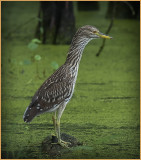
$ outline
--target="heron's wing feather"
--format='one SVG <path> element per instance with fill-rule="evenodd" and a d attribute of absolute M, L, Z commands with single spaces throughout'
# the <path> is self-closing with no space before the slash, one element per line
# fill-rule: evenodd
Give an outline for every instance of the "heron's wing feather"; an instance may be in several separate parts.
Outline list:
<path fill-rule="evenodd" d="M 30 121 L 37 115 L 42 113 L 46 111 L 49 112 L 56 110 L 59 105 L 64 102 L 69 100 L 71 93 L 72 95 L 73 84 L 71 83 L 69 74 L 65 74 L 65 72 L 59 72 L 59 69 L 55 74 L 47 79 L 41 86 L 35 94 L 32 99 L 32 101 L 30 105 L 28 107 L 24 115 L 25 118 L 23 118 L 27 120 L 24 120 L 28 122 L 29 117 L 30 117 Z"/>

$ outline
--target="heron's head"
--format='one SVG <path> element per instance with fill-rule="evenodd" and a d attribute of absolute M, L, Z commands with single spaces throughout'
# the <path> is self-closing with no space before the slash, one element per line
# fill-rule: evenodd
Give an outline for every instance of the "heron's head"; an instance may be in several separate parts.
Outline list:
<path fill-rule="evenodd" d="M 84 26 L 80 28 L 79 29 L 77 32 L 77 34 L 81 37 L 90 39 L 105 38 L 109 39 L 113 38 L 100 32 L 96 27 L 88 25 L 87 25 L 85 26 Z"/>

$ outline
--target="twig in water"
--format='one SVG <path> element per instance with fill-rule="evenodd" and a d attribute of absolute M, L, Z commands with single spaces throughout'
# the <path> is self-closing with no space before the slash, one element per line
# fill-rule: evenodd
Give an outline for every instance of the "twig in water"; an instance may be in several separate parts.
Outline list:
<path fill-rule="evenodd" d="M 112 15 L 111 22 L 106 32 L 107 35 L 110 31 L 113 25 L 114 19 L 115 14 L 116 6 L 115 2 L 113 2 L 113 6 Z M 103 42 L 97 54 L 95 55 L 98 56 L 99 56 L 103 49 L 104 48 L 106 39 L 103 39 Z"/>

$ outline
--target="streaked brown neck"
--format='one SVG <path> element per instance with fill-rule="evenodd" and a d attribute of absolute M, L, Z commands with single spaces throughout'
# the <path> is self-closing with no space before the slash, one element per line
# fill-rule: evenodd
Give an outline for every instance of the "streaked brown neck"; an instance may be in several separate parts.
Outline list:
<path fill-rule="evenodd" d="M 79 65 L 82 55 L 84 49 L 87 44 L 91 39 L 86 38 L 77 36 L 76 34 L 72 40 L 72 42 L 67 56 L 66 63 L 68 63 L 72 68 L 79 67 Z"/>

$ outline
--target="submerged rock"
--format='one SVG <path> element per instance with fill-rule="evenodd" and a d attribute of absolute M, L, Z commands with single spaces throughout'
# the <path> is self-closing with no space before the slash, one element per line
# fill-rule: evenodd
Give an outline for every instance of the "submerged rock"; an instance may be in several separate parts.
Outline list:
<path fill-rule="evenodd" d="M 69 142 L 71 143 L 67 146 L 70 148 L 62 147 L 62 146 L 58 144 L 54 144 L 52 143 L 57 143 L 57 141 L 58 141 L 56 136 L 50 136 L 46 137 L 42 143 L 42 146 L 41 147 L 43 152 L 44 152 L 51 158 L 59 158 L 62 154 L 62 153 L 66 152 L 64 153 L 70 152 L 70 149 L 73 147 L 75 147 L 83 145 L 83 143 L 76 141 L 78 140 L 74 137 L 64 133 L 62 133 L 61 135 L 61 139 L 64 141 Z"/>

